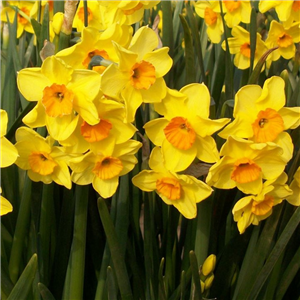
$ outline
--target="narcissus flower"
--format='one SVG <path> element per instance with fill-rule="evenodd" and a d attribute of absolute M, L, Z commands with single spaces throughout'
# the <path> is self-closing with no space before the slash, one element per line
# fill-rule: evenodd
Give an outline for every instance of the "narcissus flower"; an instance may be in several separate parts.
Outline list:
<path fill-rule="evenodd" d="M 1 109 L 0 112 L 1 113 L 0 118 L 1 122 L 0 131 L 0 136 L 1 156 L 1 168 L 7 167 L 13 164 L 16 160 L 18 156 L 18 152 L 14 145 L 8 140 L 5 136 L 7 130 L 8 116 L 6 111 Z"/>
<path fill-rule="evenodd" d="M 238 25 L 241 21 L 242 22 L 247 24 L 250 23 L 251 10 L 251 6 L 250 1 L 246 1 L 244 0 L 240 1 L 224 0 L 221 2 L 223 3 L 225 8 L 224 10 L 226 13 L 224 18 L 227 25 L 227 26 L 231 28 Z"/>
<path fill-rule="evenodd" d="M 289 203 L 293 205 L 298 206 L 300 205 L 300 168 L 299 166 L 293 177 L 293 180 L 290 185 L 290 188 L 293 192 L 294 193 L 286 198 L 286 199 Z"/>
<path fill-rule="evenodd" d="M 23 170 L 27 170 L 28 176 L 32 181 L 37 182 L 41 181 L 46 184 L 49 184 L 53 181 L 60 185 L 62 185 L 71 190 L 71 182 L 70 175 L 67 163 L 68 158 L 61 149 L 61 147 L 53 146 L 54 141 L 49 135 L 46 139 L 42 137 L 32 129 L 25 127 L 20 127 L 16 132 L 16 147 L 19 153 L 19 156 L 16 162 L 16 165 Z"/>
<path fill-rule="evenodd" d="M 207 198 L 212 192 L 211 188 L 201 181 L 192 176 L 179 174 L 171 170 L 168 170 L 164 164 L 164 160 L 161 151 L 160 147 L 155 147 L 152 151 L 150 156 L 149 165 L 152 170 L 144 170 L 132 178 L 133 184 L 142 190 L 148 192 L 155 191 L 166 204 L 175 206 L 183 216 L 188 219 L 195 218 L 197 214 L 197 206 L 195 204 Z"/>
<path fill-rule="evenodd" d="M 258 225 L 260 221 L 265 219 L 272 214 L 272 210 L 275 205 L 279 204 L 290 195 L 293 193 L 286 183 L 287 179 L 287 175 L 283 172 L 277 179 L 273 180 L 269 180 L 264 183 L 261 190 L 256 195 L 252 195 L 244 197 L 237 202 L 234 207 L 232 211 L 234 219 L 237 223 L 238 229 L 241 234 L 245 232 L 246 228 L 252 224 L 254 225 Z"/>
<path fill-rule="evenodd" d="M 30 20 L 30 16 L 31 10 L 33 6 L 33 2 L 27 1 L 7 1 L 7 4 L 11 5 L 12 7 L 5 7 L 1 10 L 1 21 L 3 22 L 7 22 L 7 14 L 10 23 L 13 23 L 16 14 L 16 10 L 20 11 L 17 14 L 17 38 L 19 38 L 22 34 L 25 31 L 30 33 L 34 33 Z M 15 9 L 12 8 L 13 6 L 17 8 Z"/>
<path fill-rule="evenodd" d="M 262 179 L 273 180 L 277 178 L 284 170 L 286 163 L 282 157 L 283 150 L 278 146 L 274 144 L 256 144 L 251 141 L 246 140 L 231 136 L 229 136 L 227 142 L 221 147 L 220 155 L 223 156 L 219 161 L 210 168 L 206 181 L 211 186 L 222 189 L 231 189 L 236 187 L 246 194 L 258 194 L 262 187 Z"/>
<path fill-rule="evenodd" d="M 224 31 L 224 28 L 222 20 L 220 6 L 219 1 L 198 1 L 194 4 L 196 13 L 202 18 L 203 18 L 207 27 L 207 34 L 212 43 L 218 43 L 221 41 L 221 37 Z"/>
<path fill-rule="evenodd" d="M 294 129 L 300 124 L 300 107 L 284 107 L 286 101 L 285 96 L 284 81 L 281 77 L 275 76 L 266 80 L 262 89 L 259 85 L 248 85 L 241 88 L 237 93 L 235 97 L 235 102 L 233 116 L 236 119 L 218 134 L 225 139 L 230 135 L 250 139 L 257 143 L 262 143 L 273 142 L 284 148 L 284 157 L 286 162 L 290 160 L 293 152 L 293 145 L 290 136 L 283 130 Z"/>
<path fill-rule="evenodd" d="M 279 47 L 275 50 L 268 57 L 269 61 L 274 61 L 278 60 L 281 56 L 286 59 L 290 59 L 295 56 L 296 48 L 294 43 L 298 43 L 300 40 L 300 32 L 299 23 L 294 23 L 290 28 L 286 28 L 281 24 L 274 20 L 272 20 L 269 31 L 268 36 L 265 42 L 268 48 Z"/>
<path fill-rule="evenodd" d="M 125 102 L 126 116 L 127 122 L 133 122 L 136 110 L 143 103 L 154 103 L 159 102 L 165 97 L 167 89 L 163 76 L 168 72 L 172 64 L 172 60 L 168 54 L 168 48 L 165 47 L 155 50 L 158 45 L 158 38 L 155 32 L 151 29 L 147 27 L 142 27 L 134 35 L 128 50 L 114 43 L 119 59 L 119 65 L 112 64 L 102 73 L 101 88 L 104 94 L 116 99 L 122 98 Z"/>
<path fill-rule="evenodd" d="M 191 84 L 184 87 L 178 92 L 169 89 L 166 98 L 160 103 L 155 105 L 156 111 L 165 117 L 152 120 L 144 125 L 144 127 L 147 135 L 155 145 L 161 146 L 167 168 L 176 172 L 182 171 L 188 167 L 196 157 L 200 160 L 209 163 L 215 163 L 219 158 L 219 154 L 214 140 L 211 136 L 214 132 L 218 131 L 230 121 L 229 119 L 223 119 L 213 120 L 209 119 L 210 95 L 207 87 L 203 84 Z"/>
<path fill-rule="evenodd" d="M 235 55 L 234 60 L 234 64 L 237 68 L 242 69 L 246 69 L 250 67 L 251 50 L 250 49 L 250 33 L 240 26 L 237 26 L 232 29 L 232 37 L 228 38 L 229 52 Z M 256 43 L 256 47 L 254 57 L 254 62 L 253 67 L 255 67 L 257 63 L 262 56 L 268 49 L 264 42 L 263 42 L 259 33 L 257 33 Z M 221 47 L 226 51 L 226 45 L 224 40 Z"/>
<path fill-rule="evenodd" d="M 2 216 L 13 211 L 13 207 L 9 201 L 4 197 L 1 195 L 0 196 L 1 205 L 0 208 L 0 216 Z M 0 186 L 0 193 L 2 194 L 2 189 Z"/>
<path fill-rule="evenodd" d="M 46 126 L 49 133 L 55 140 L 64 140 L 68 138 L 75 129 L 80 115 L 87 123 L 93 125 L 99 122 L 98 112 L 93 102 L 100 89 L 100 76 L 97 72 L 90 70 L 75 70 L 64 63 L 61 59 L 52 56 L 45 59 L 41 68 L 27 68 L 20 71 L 17 79 L 18 87 L 23 96 L 29 101 L 38 101 L 37 105 L 23 118 L 23 122 L 31 128 Z M 34 81 L 34 89 L 32 84 Z"/>
<path fill-rule="evenodd" d="M 115 193 L 119 184 L 119 177 L 126 174 L 132 170 L 137 162 L 135 155 L 142 144 L 139 142 L 134 140 L 130 140 L 118 145 L 114 143 L 114 138 L 108 138 L 102 141 L 101 147 L 97 147 L 97 152 L 90 151 L 81 156 L 70 160 L 70 166 L 73 171 L 71 177 L 73 182 L 79 185 L 86 185 L 91 183 L 96 191 L 104 198 L 109 198 Z"/>

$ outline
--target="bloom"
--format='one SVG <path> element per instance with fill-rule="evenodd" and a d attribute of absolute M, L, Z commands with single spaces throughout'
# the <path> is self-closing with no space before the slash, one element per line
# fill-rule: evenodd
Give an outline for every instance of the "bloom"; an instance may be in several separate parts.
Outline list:
<path fill-rule="evenodd" d="M 166 96 L 166 85 L 163 77 L 169 70 L 172 64 L 172 60 L 168 54 L 168 48 L 164 47 L 153 51 L 158 45 L 158 38 L 155 32 L 151 29 L 147 27 L 142 27 L 135 33 L 128 50 L 114 43 L 119 59 L 119 65 L 112 64 L 106 69 L 102 75 L 101 84 L 101 88 L 104 94 L 116 99 L 121 99 L 125 102 L 126 120 L 131 123 L 134 119 L 135 113 L 138 107 L 143 103 L 152 103 L 159 102 Z"/>
<path fill-rule="evenodd" d="M 45 59 L 41 68 L 27 68 L 20 71 L 17 79 L 18 87 L 23 96 L 29 101 L 38 101 L 37 105 L 23 118 L 23 122 L 30 127 L 41 127 L 46 125 L 49 133 L 55 140 L 64 140 L 70 136 L 75 129 L 78 121 L 79 115 L 87 122 L 92 125 L 99 122 L 97 110 L 93 102 L 99 91 L 100 87 L 100 76 L 97 72 L 90 70 L 75 70 L 64 63 L 61 59 L 52 56 Z M 32 89 L 32 81 L 36 85 Z"/>
<path fill-rule="evenodd" d="M 250 23 L 251 9 L 250 1 L 241 1 L 223 0 L 222 3 L 224 4 L 226 13 L 224 18 L 227 25 L 227 26 L 231 28 L 238 25 L 241 21 L 242 22 L 247 24 Z"/>
<path fill-rule="evenodd" d="M 244 233 L 245 229 L 252 224 L 254 225 L 258 225 L 260 221 L 265 219 L 272 214 L 272 210 L 273 206 L 281 203 L 287 197 L 293 193 L 286 183 L 287 179 L 287 175 L 283 172 L 277 179 L 273 180 L 269 180 L 265 181 L 260 192 L 255 195 L 252 195 L 244 197 L 237 202 L 233 208 L 232 212 L 234 217 L 234 221 L 236 221 L 240 234 Z"/>
<path fill-rule="evenodd" d="M 32 181 L 37 182 L 41 181 L 46 184 L 50 184 L 54 180 L 58 185 L 62 185 L 71 190 L 71 182 L 70 175 L 67 164 L 67 157 L 60 147 L 52 146 L 54 141 L 49 135 L 46 139 L 42 137 L 32 129 L 25 127 L 20 127 L 16 132 L 16 147 L 20 155 L 16 161 L 16 165 L 23 170 L 27 170 L 28 176 Z"/>
<path fill-rule="evenodd" d="M 257 143 L 262 143 L 273 142 L 284 148 L 284 157 L 286 161 L 290 160 L 293 152 L 293 145 L 290 136 L 284 130 L 296 128 L 300 123 L 300 107 L 284 107 L 286 100 L 285 96 L 284 81 L 281 77 L 273 76 L 265 81 L 263 88 L 258 85 L 248 85 L 241 88 L 237 93 L 235 97 L 235 102 L 233 115 L 235 120 L 222 130 L 219 134 L 222 138 L 227 138 L 230 134 L 242 138 L 247 138 L 252 140 Z"/>
<path fill-rule="evenodd" d="M 250 33 L 243 28 L 239 26 L 235 26 L 232 30 L 232 37 L 228 38 L 229 50 L 231 54 L 235 54 L 234 60 L 234 64 L 237 68 L 242 69 L 246 69 L 250 67 L 251 50 L 250 49 Z M 253 68 L 255 66 L 261 57 L 268 49 L 265 44 L 262 40 L 260 35 L 261 34 L 257 33 L 256 46 L 254 57 L 254 63 Z M 224 40 L 221 47 L 225 50 L 226 45 Z"/>
<path fill-rule="evenodd" d="M 222 189 L 230 189 L 236 187 L 246 194 L 258 194 L 262 187 L 262 179 L 271 180 L 276 179 L 284 170 L 286 163 L 282 156 L 283 150 L 275 144 L 256 144 L 251 141 L 246 140 L 231 136 L 229 136 L 228 139 L 221 149 L 220 154 L 222 158 L 210 168 L 206 181 L 211 186 Z"/>
<path fill-rule="evenodd" d="M 1 122 L 0 131 L 0 136 L 1 156 L 1 168 L 7 167 L 13 164 L 16 160 L 18 156 L 18 152 L 14 145 L 7 139 L 6 140 L 5 135 L 7 130 L 8 116 L 6 111 L 1 109 L 0 112 L 0 118 Z"/>
<path fill-rule="evenodd" d="M 161 103 L 155 104 L 155 108 L 158 113 L 165 117 L 152 120 L 145 124 L 144 127 L 147 135 L 155 145 L 161 146 L 167 168 L 176 172 L 182 171 L 188 167 L 196 157 L 200 160 L 209 163 L 216 162 L 219 158 L 219 154 L 214 140 L 211 136 L 213 133 L 220 129 L 230 121 L 229 119 L 223 119 L 213 120 L 209 119 L 210 95 L 207 87 L 203 84 L 189 84 L 181 89 L 179 92 L 169 89 L 166 97 Z"/>
<path fill-rule="evenodd" d="M 152 170 L 144 170 L 132 178 L 133 184 L 143 191 L 155 191 L 166 204 L 175 206 L 183 216 L 188 219 L 195 218 L 197 214 L 197 208 L 196 204 L 209 196 L 212 192 L 211 188 L 201 181 L 192 176 L 180 174 L 176 174 L 173 170 L 168 170 L 164 164 L 164 159 L 162 155 L 160 147 L 155 147 L 152 151 L 150 156 L 149 165 Z"/>
<path fill-rule="evenodd" d="M 101 147 L 97 147 L 97 152 L 90 151 L 83 155 L 70 160 L 70 166 L 73 171 L 71 177 L 73 182 L 79 185 L 86 185 L 91 183 L 96 191 L 104 198 L 109 198 L 115 193 L 119 184 L 119 177 L 126 174 L 132 170 L 137 162 L 135 154 L 142 145 L 140 142 L 134 140 L 130 140 L 120 144 L 115 144 L 114 137 L 103 140 Z"/>

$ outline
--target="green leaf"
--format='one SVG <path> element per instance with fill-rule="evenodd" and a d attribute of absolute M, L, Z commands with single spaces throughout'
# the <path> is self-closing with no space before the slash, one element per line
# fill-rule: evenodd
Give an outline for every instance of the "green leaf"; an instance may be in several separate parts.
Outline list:
<path fill-rule="evenodd" d="M 36 273 L 37 267 L 37 256 L 35 253 L 31 258 L 21 275 L 19 279 L 10 294 L 7 300 L 23 300 L 27 299 L 27 296 L 29 292 L 32 287 L 32 283 Z"/>
<path fill-rule="evenodd" d="M 202 300 L 202 295 L 200 282 L 199 269 L 197 258 L 194 252 L 192 251 L 191 250 L 189 254 L 190 258 L 190 261 L 192 273 L 193 280 L 194 294 L 193 300 Z"/>
<path fill-rule="evenodd" d="M 118 288 L 116 284 L 115 279 L 112 268 L 109 266 L 108 265 L 107 272 L 107 284 L 108 300 L 114 300 L 118 298 L 117 296 L 118 292 Z"/>
<path fill-rule="evenodd" d="M 55 300 L 54 296 L 52 294 L 46 286 L 42 283 L 38 283 L 38 288 L 43 300 Z"/>

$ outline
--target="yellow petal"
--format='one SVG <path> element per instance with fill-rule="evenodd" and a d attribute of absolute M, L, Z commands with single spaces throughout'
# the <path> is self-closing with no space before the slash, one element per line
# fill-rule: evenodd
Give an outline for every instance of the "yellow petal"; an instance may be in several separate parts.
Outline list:
<path fill-rule="evenodd" d="M 1 137 L 0 139 L 1 157 L 1 168 L 7 167 L 13 164 L 16 160 L 18 156 L 18 152 L 15 146 L 8 140 L 4 137 Z"/>
<path fill-rule="evenodd" d="M 0 215 L 2 216 L 13 211 L 13 208 L 11 204 L 7 199 L 2 196 L 0 196 L 1 198 L 1 213 Z"/>
<path fill-rule="evenodd" d="M 104 198 L 108 198 L 114 195 L 116 191 L 119 184 L 119 177 L 115 177 L 110 179 L 103 180 L 96 176 L 95 175 L 93 182 L 92 182 L 94 189 L 98 192 L 100 196 Z"/>

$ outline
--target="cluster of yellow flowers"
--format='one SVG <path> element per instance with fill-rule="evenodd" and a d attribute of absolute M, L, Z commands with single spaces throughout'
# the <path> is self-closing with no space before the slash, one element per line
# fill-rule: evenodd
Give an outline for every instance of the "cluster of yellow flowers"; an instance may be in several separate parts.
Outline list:
<path fill-rule="evenodd" d="M 134 124 L 137 108 L 146 103 L 153 104 L 154 111 L 162 117 L 147 121 L 144 126 L 146 135 L 155 146 L 150 154 L 149 169 L 143 170 L 132 179 L 133 184 L 144 191 L 155 191 L 167 205 L 173 205 L 187 218 L 194 218 L 197 214 L 197 203 L 209 197 L 213 191 L 212 187 L 223 189 L 237 188 L 247 195 L 236 203 L 233 209 L 234 218 L 241 233 L 251 224 L 256 224 L 270 215 L 273 206 L 287 199 L 292 205 L 300 205 L 300 201 L 291 190 L 299 189 L 299 179 L 295 179 L 289 188 L 284 170 L 293 154 L 293 143 L 286 130 L 296 128 L 300 123 L 300 108 L 284 107 L 286 102 L 283 78 L 274 76 L 265 81 L 263 88 L 258 85 L 248 85 L 241 88 L 235 96 L 233 123 L 227 118 L 213 120 L 209 118 L 211 97 L 208 88 L 203 84 L 196 83 L 185 86 L 178 91 L 167 87 L 164 77 L 173 65 L 167 47 L 159 47 L 159 38 L 156 32 L 149 27 L 143 26 L 134 33 L 131 25 L 139 21 L 144 16 L 144 10 L 155 6 L 160 1 L 88 1 L 88 27 L 84 26 L 84 1 L 80 1 L 72 24 L 81 34 L 81 40 L 76 44 L 46 58 L 41 67 L 25 68 L 18 73 L 17 82 L 20 93 L 29 101 L 37 102 L 36 106 L 23 118 L 23 123 L 29 127 L 20 127 L 16 133 L 15 150 L 2 157 L 1 164 L 9 157 L 15 156 L 10 162 L 27 171 L 30 179 L 48 184 L 53 181 L 70 189 L 73 182 L 79 185 L 92 184 L 101 197 L 108 198 L 116 192 L 119 182 L 119 177 L 130 172 L 137 163 L 136 154 L 143 144 L 132 138 L 137 130 Z M 270 56 L 273 61 L 282 56 L 288 60 L 295 55 L 295 43 L 300 41 L 298 14 L 293 13 L 299 9 L 295 1 L 260 1 L 259 8 L 262 13 L 274 6 L 283 24 L 272 21 L 268 38 L 264 43 L 258 34 L 255 63 L 269 47 L 279 47 Z M 250 67 L 250 34 L 237 24 L 241 22 L 249 23 L 251 10 L 250 1 L 223 1 L 223 9 L 227 26 L 232 28 L 232 36 L 228 41 L 231 54 L 235 54 L 234 64 L 239 68 L 244 69 Z M 220 43 L 223 30 L 219 1 L 198 1 L 195 5 L 196 12 L 205 20 L 208 35 L 212 43 Z M 205 182 L 185 172 L 197 160 L 212 165 Z M 15 3 L 25 15 L 34 16 L 36 10 L 23 0 Z M 18 37 L 24 30 L 32 32 L 26 17 L 19 12 Z M 219 151 L 212 135 L 225 127 L 218 135 L 227 140 Z M 53 16 L 54 32 L 63 26 L 62 18 Z M 281 2 L 290 2 L 290 14 L 282 14 Z M 34 129 L 46 126 L 49 135 L 45 137 L 38 134 Z M 10 17 L 12 7 L 2 9 L 1 19 L 6 12 Z M 3 129 L 1 129 L 1 143 L 5 141 Z"/>

